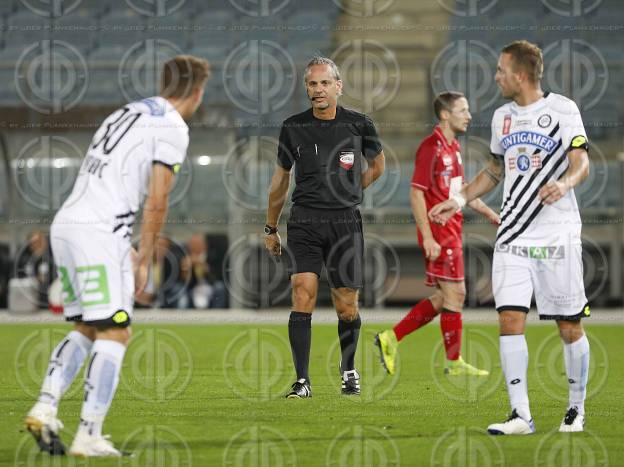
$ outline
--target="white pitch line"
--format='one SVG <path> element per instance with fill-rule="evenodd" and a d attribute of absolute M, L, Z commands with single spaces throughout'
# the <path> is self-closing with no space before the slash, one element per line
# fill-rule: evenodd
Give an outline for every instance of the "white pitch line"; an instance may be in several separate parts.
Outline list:
<path fill-rule="evenodd" d="M 138 309 L 134 311 L 133 324 L 269 324 L 284 325 L 288 323 L 289 309 L 241 310 L 217 310 L 213 309 L 201 310 Z M 60 324 L 66 322 L 62 316 L 53 314 L 46 310 L 35 312 L 11 312 L 7 310 L 0 310 L 0 324 Z M 399 321 L 410 310 L 406 308 L 361 309 L 360 314 L 364 323 L 393 323 Z M 624 323 L 624 309 L 592 309 L 590 318 L 583 320 L 586 325 L 601 324 L 619 325 Z M 494 309 L 466 309 L 463 314 L 463 322 L 469 324 L 497 324 L 497 314 Z M 333 310 L 325 308 L 313 312 L 313 323 L 335 323 L 337 318 Z M 528 322 L 532 324 L 554 324 L 549 321 L 540 321 L 536 311 L 532 310 L 528 316 Z"/>

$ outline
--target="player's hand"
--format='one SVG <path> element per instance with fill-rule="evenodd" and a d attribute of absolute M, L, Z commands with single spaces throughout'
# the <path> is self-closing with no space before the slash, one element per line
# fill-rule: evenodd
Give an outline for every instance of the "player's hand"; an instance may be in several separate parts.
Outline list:
<path fill-rule="evenodd" d="M 426 258 L 431 261 L 435 261 L 439 257 L 441 250 L 440 245 L 432 237 L 423 239 L 423 250 L 424 248 Z"/>
<path fill-rule="evenodd" d="M 554 203 L 563 197 L 567 193 L 568 189 L 565 183 L 557 181 L 550 181 L 539 190 L 539 197 L 543 204 L 549 205 Z"/>
<path fill-rule="evenodd" d="M 134 269 L 135 287 L 135 296 L 143 292 L 147 284 L 148 278 L 149 268 L 149 264 L 137 264 Z"/>
<path fill-rule="evenodd" d="M 488 220 L 495 226 L 499 226 L 501 223 L 500 215 L 492 211 L 492 213 L 488 216 Z"/>
<path fill-rule="evenodd" d="M 265 235 L 265 246 L 271 255 L 276 256 L 281 256 L 281 239 L 279 233 L 276 233 L 268 235 Z"/>
<path fill-rule="evenodd" d="M 454 199 L 449 199 L 445 201 L 434 206 L 429 212 L 428 216 L 431 221 L 438 224 L 443 225 L 458 211 L 459 207 L 458 203 Z"/>

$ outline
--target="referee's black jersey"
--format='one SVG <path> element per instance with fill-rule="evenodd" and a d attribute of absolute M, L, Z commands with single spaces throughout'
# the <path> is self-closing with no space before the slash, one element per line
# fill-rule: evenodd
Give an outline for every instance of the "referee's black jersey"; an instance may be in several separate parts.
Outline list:
<path fill-rule="evenodd" d="M 338 106 L 334 120 L 323 120 L 315 118 L 311 109 L 293 116 L 284 121 L 281 130 L 278 151 L 278 163 L 284 169 L 290 171 L 294 163 L 296 185 L 292 198 L 293 204 L 312 208 L 329 209 L 352 207 L 361 203 L 363 190 L 361 185 L 362 155 L 368 160 L 374 159 L 382 150 L 375 126 L 370 118 L 361 113 Z"/>

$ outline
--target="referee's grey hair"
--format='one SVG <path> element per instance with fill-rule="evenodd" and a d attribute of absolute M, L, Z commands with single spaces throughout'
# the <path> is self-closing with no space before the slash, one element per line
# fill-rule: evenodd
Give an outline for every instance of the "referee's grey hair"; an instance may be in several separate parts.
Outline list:
<path fill-rule="evenodd" d="M 339 70 L 334 61 L 329 58 L 321 56 L 315 56 L 307 63 L 304 73 L 304 85 L 307 81 L 307 78 L 310 72 L 311 66 L 322 65 L 327 65 L 330 69 L 335 80 L 339 81 L 341 79 Z"/>

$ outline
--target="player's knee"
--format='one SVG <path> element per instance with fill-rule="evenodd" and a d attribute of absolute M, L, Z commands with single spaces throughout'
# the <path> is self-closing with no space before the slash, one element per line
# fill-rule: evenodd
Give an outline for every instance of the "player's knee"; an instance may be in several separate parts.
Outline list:
<path fill-rule="evenodd" d="M 309 284 L 304 280 L 300 278 L 295 278 L 292 283 L 293 287 L 293 301 L 295 306 L 300 305 L 307 307 L 311 306 L 314 302 L 316 297 L 316 290 Z"/>
<path fill-rule="evenodd" d="M 82 322 L 76 322 L 75 325 L 75 330 L 79 332 L 85 336 L 92 341 L 94 341 L 96 337 L 96 329 L 93 327 L 86 324 Z"/>
<path fill-rule="evenodd" d="M 429 297 L 428 299 L 432 305 L 435 310 L 439 312 L 442 308 L 444 303 L 444 298 L 442 294 L 437 292 Z"/>
<path fill-rule="evenodd" d="M 358 309 L 357 302 L 353 303 L 344 302 L 339 304 L 336 300 L 336 310 L 339 320 L 346 322 L 351 322 L 357 319 L 358 313 Z"/>
<path fill-rule="evenodd" d="M 97 330 L 97 338 L 100 339 L 112 340 L 120 343 L 126 346 L 128 345 L 132 335 L 132 331 L 130 326 L 124 327 L 110 326 L 112 327 L 102 328 Z"/>
<path fill-rule="evenodd" d="M 583 337 L 584 333 L 580 320 L 576 321 L 558 321 L 559 332 L 562 339 L 565 343 L 570 344 L 578 340 Z"/>
<path fill-rule="evenodd" d="M 447 309 L 452 311 L 461 312 L 463 307 L 466 295 L 465 288 L 461 287 L 463 288 L 458 288 L 451 291 L 447 291 L 444 295 L 443 300 L 443 307 Z"/>
<path fill-rule="evenodd" d="M 499 327 L 501 335 L 514 335 L 523 334 L 525 325 L 526 313 L 519 311 L 503 311 L 499 313 Z"/>

